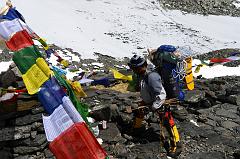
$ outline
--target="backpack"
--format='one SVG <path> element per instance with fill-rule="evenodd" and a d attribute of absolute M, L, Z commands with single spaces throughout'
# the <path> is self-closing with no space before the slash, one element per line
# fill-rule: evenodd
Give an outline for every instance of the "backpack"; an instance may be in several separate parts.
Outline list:
<path fill-rule="evenodd" d="M 157 50 L 157 51 L 161 52 L 159 51 L 166 52 L 172 52 L 176 51 L 176 47 L 172 45 L 161 45 Z"/>
<path fill-rule="evenodd" d="M 178 49 L 174 46 L 170 45 L 161 45 L 157 50 L 153 57 L 152 61 L 154 65 L 158 68 L 162 68 L 163 66 L 169 68 L 169 69 L 171 68 L 175 68 L 178 61 L 181 61 L 173 52 L 177 50 Z"/>

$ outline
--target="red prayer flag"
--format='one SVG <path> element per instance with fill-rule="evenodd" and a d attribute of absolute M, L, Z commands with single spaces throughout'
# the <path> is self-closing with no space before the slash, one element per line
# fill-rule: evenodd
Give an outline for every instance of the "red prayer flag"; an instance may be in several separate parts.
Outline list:
<path fill-rule="evenodd" d="M 73 125 L 61 134 L 55 139 L 50 143 L 49 147 L 50 149 L 57 159 L 104 159 L 108 156 L 107 155 L 105 151 L 100 145 L 92 133 L 87 127 L 87 125 L 83 122 L 79 123 L 77 123 Z"/>
<path fill-rule="evenodd" d="M 220 63 L 232 61 L 230 59 L 224 58 L 213 58 L 209 60 L 211 61 L 209 62 L 214 63 Z"/>
<path fill-rule="evenodd" d="M 23 31 L 20 31 L 13 35 L 13 36 L 10 40 L 6 42 L 7 47 L 12 51 L 17 51 L 23 48 L 28 47 L 33 45 L 34 43 L 30 36 L 26 30 L 21 30 Z"/>

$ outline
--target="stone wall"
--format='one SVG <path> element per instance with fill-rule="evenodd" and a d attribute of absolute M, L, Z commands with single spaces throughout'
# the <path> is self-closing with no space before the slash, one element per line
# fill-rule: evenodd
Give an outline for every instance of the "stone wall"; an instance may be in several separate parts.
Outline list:
<path fill-rule="evenodd" d="M 48 142 L 46 138 L 42 122 L 42 113 L 44 113 L 43 107 L 39 103 L 34 97 L 27 99 L 18 99 L 17 104 L 21 105 L 22 108 L 31 106 L 32 109 L 19 112 L 15 112 L 1 113 L 0 118 L 0 155 L 2 159 L 9 159 L 13 158 L 20 159 L 36 159 L 55 158 L 52 154 L 48 149 Z"/>

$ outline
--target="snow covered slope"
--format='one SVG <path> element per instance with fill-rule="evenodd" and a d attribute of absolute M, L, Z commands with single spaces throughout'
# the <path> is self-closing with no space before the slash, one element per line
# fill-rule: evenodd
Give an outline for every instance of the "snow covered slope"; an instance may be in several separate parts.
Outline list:
<path fill-rule="evenodd" d="M 62 47 L 69 47 L 80 53 L 85 58 L 92 57 L 94 52 L 98 52 L 116 57 L 131 56 L 133 52 L 142 53 L 149 47 L 157 47 L 162 44 L 185 45 L 191 46 L 194 51 L 201 53 L 223 48 L 240 48 L 240 42 L 239 28 L 240 24 L 240 18 L 223 16 L 207 16 L 183 14 L 179 11 L 164 11 L 156 1 L 144 0 L 55 0 L 12 0 L 15 7 L 24 15 L 27 22 L 32 28 L 36 32 L 44 38 L 50 43 L 54 43 Z"/>

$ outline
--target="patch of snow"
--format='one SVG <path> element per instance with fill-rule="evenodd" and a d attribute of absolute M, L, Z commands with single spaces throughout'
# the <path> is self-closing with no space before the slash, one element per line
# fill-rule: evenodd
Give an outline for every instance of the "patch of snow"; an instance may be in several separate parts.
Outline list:
<path fill-rule="evenodd" d="M 67 69 L 67 74 L 66 75 L 67 79 L 72 80 L 73 80 L 73 77 L 80 75 L 78 74 L 84 71 L 81 69 L 79 71 L 71 72 Z"/>
<path fill-rule="evenodd" d="M 0 62 L 0 73 L 3 72 L 7 71 L 8 69 L 12 62 L 13 64 L 13 61 L 12 61 L 8 61 L 10 62 Z"/>
<path fill-rule="evenodd" d="M 196 121 L 195 123 L 195 121 L 191 119 L 190 122 L 194 124 L 195 126 L 199 127 L 199 125 L 198 125 Z"/>
<path fill-rule="evenodd" d="M 192 64 L 192 66 L 196 66 L 202 63 L 199 59 L 193 59 Z"/>
<path fill-rule="evenodd" d="M 117 68 L 121 68 L 119 69 L 128 68 L 128 66 L 124 65 L 119 66 L 121 65 L 113 65 Z"/>
<path fill-rule="evenodd" d="M 210 78 L 226 76 L 240 76 L 240 66 L 238 67 L 230 67 L 224 66 L 221 64 L 219 64 L 211 66 L 207 66 L 203 64 L 203 65 L 198 73 L 195 73 L 194 71 L 196 68 L 196 66 L 202 63 L 199 59 L 193 59 L 193 64 L 192 62 L 193 67 L 192 70 L 193 72 L 193 76 L 196 77 L 200 75 L 205 78 Z M 203 61 L 207 63 L 211 62 L 208 60 Z"/>
<path fill-rule="evenodd" d="M 240 46 L 240 36 L 237 34 L 240 23 L 240 17 L 218 16 L 205 16 L 189 14 L 183 14 L 179 11 L 167 11 L 162 9 L 158 3 L 153 4 L 148 0 L 143 0 L 139 1 L 133 0 L 102 0 L 92 1 L 82 0 L 78 1 L 72 0 L 40 0 L 12 0 L 13 4 L 24 16 L 30 27 L 37 33 L 44 38 L 46 38 L 48 43 L 53 43 L 62 47 L 71 48 L 81 54 L 83 58 L 94 58 L 93 53 L 97 52 L 115 57 L 131 57 L 133 52 L 142 54 L 149 47 L 157 47 L 163 44 L 170 44 L 178 46 L 189 45 L 195 53 L 203 53 L 224 48 L 236 48 Z"/>
<path fill-rule="evenodd" d="M 105 64 L 101 63 L 94 62 L 90 64 L 94 65 L 92 66 L 103 67 L 105 66 L 103 65 Z"/>
<path fill-rule="evenodd" d="M 234 5 L 238 8 L 240 8 L 240 0 L 236 0 L 236 2 L 233 2 L 233 6 Z"/>
<path fill-rule="evenodd" d="M 58 58 L 52 54 L 49 59 L 46 60 L 50 63 L 52 64 L 50 65 L 56 66 L 58 64 L 57 60 Z"/>
<path fill-rule="evenodd" d="M 194 72 L 194 67 L 193 69 L 193 73 L 194 77 L 196 77 L 200 75 L 202 75 L 202 77 L 206 78 L 210 78 L 226 76 L 240 76 L 240 66 L 238 67 L 230 67 L 224 66 L 220 64 L 219 65 L 213 66 L 205 66 L 201 67 L 199 72 L 197 73 Z"/>
<path fill-rule="evenodd" d="M 102 145 L 103 141 L 101 138 L 97 138 L 98 143 L 101 145 Z"/>

